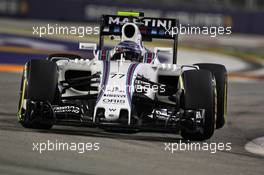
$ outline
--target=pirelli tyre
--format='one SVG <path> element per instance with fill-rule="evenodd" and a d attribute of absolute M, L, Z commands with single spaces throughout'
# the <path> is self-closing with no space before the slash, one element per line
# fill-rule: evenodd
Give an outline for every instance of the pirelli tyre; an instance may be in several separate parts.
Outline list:
<path fill-rule="evenodd" d="M 200 69 L 207 70 L 211 72 L 214 76 L 216 80 L 217 96 L 217 111 L 216 128 L 222 128 L 226 122 L 227 118 L 227 94 L 228 90 L 227 77 L 227 71 L 224 65 L 217 64 L 213 64 L 207 63 L 206 64 L 202 63 L 203 64 L 195 64 L 198 65 Z"/>
<path fill-rule="evenodd" d="M 54 103 L 57 99 L 57 86 L 58 78 L 57 67 L 56 63 L 45 60 L 31 60 L 25 64 L 23 73 L 22 78 L 20 92 L 18 119 L 22 126 L 27 128 L 46 129 L 50 129 L 53 124 L 44 120 L 42 121 L 38 119 L 32 119 L 33 105 L 35 104 L 34 108 L 44 105 L 40 107 L 44 110 L 47 105 Z M 42 113 L 39 113 L 38 116 L 42 116 Z"/>
<path fill-rule="evenodd" d="M 181 131 L 181 135 L 184 139 L 189 140 L 200 141 L 208 139 L 213 135 L 215 126 L 215 121 L 216 95 L 216 91 L 215 86 L 213 82 L 214 78 L 211 72 L 204 70 L 190 70 L 183 72 L 182 78 L 183 78 L 184 97 L 183 98 L 183 108 L 186 110 L 203 110 L 205 111 L 204 115 L 204 119 L 202 124 L 199 129 L 191 130 L 184 128 Z"/>

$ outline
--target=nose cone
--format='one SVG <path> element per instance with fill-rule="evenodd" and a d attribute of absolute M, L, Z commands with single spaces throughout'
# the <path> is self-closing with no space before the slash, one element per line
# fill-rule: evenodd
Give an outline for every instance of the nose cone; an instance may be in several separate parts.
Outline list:
<path fill-rule="evenodd" d="M 104 109 L 104 120 L 107 121 L 114 122 L 120 119 L 121 114 L 124 110 L 128 112 L 128 116 L 126 117 L 129 124 L 130 120 L 131 98 L 133 83 L 133 77 L 134 71 L 133 71 L 136 67 L 137 66 L 132 66 L 130 65 L 135 65 L 128 62 L 124 62 L 121 64 L 117 61 L 111 61 L 108 68 L 105 66 L 104 70 L 102 75 L 107 75 L 103 73 L 108 70 L 109 70 L 109 75 L 107 76 L 107 80 L 105 84 L 105 86 L 102 86 L 104 82 L 103 80 L 100 86 L 101 87 L 103 87 L 99 93 L 100 94 L 97 100 L 97 102 L 95 108 L 94 120 L 95 122 L 97 108 L 98 109 Z M 102 76 L 102 80 L 106 79 Z"/>
<path fill-rule="evenodd" d="M 113 97 L 111 98 L 105 98 L 103 101 L 107 104 L 105 108 L 105 117 L 106 119 L 111 121 L 118 120 L 120 116 L 120 112 L 122 108 L 126 108 L 125 107 L 126 100 L 123 98 L 117 97 Z"/>

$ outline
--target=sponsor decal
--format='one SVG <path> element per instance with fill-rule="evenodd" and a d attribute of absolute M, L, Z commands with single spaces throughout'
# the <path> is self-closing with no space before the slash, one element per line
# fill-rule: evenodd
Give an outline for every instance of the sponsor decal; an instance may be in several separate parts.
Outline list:
<path fill-rule="evenodd" d="M 111 73 L 110 76 L 111 79 L 115 78 L 119 78 L 120 79 L 124 77 L 125 75 L 126 74 L 118 73 Z"/>
<path fill-rule="evenodd" d="M 143 18 L 139 20 L 138 18 L 132 18 L 132 22 L 135 23 L 139 23 L 139 22 L 144 24 L 144 26 L 149 27 L 161 27 L 165 28 L 172 27 L 173 21 L 174 20 L 168 19 L 159 19 L 147 18 Z M 111 16 L 110 18 L 109 16 L 108 23 L 110 25 L 121 25 L 126 23 L 130 21 L 130 19 L 126 17 Z"/>
<path fill-rule="evenodd" d="M 115 33 L 119 33 L 120 31 L 120 27 L 115 27 L 114 30 Z"/>
<path fill-rule="evenodd" d="M 111 99 L 105 98 L 104 100 L 103 98 L 103 103 L 110 104 L 125 104 L 125 100 L 121 99 Z"/>
<path fill-rule="evenodd" d="M 74 113 L 79 114 L 80 112 L 80 108 L 75 106 L 60 106 L 58 107 L 54 107 L 53 109 L 55 113 Z"/>
<path fill-rule="evenodd" d="M 156 29 L 152 29 L 151 32 L 151 34 L 155 34 L 153 35 L 157 34 L 157 30 Z"/>
<path fill-rule="evenodd" d="M 104 97 L 108 97 L 119 98 L 125 98 L 126 96 L 126 95 L 112 94 L 104 94 Z"/>
<path fill-rule="evenodd" d="M 107 92 L 119 92 L 123 93 L 124 92 L 124 88 L 116 86 L 112 87 L 111 89 L 111 87 L 107 88 Z"/>
<path fill-rule="evenodd" d="M 111 112 L 115 112 L 117 110 L 114 108 L 109 108 L 110 113 Z"/>

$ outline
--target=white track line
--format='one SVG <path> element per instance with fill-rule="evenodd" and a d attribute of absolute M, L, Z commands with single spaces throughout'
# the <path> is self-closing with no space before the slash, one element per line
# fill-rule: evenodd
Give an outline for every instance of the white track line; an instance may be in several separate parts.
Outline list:
<path fill-rule="evenodd" d="M 236 72 L 245 70 L 249 68 L 250 66 L 247 62 L 243 60 L 236 57 L 223 54 L 219 53 L 216 53 L 208 51 L 195 50 L 180 48 L 178 51 L 177 60 L 177 64 L 182 65 L 190 65 L 198 63 L 213 63 L 226 65 L 225 66 L 228 72 Z M 163 61 L 168 63 L 172 62 L 172 54 L 164 53 L 159 53 L 160 56 L 164 56 L 162 57 L 166 59 Z"/>
<path fill-rule="evenodd" d="M 178 64 L 186 64 L 205 63 L 214 63 L 221 64 L 225 65 L 228 72 L 234 72 L 243 70 L 248 68 L 249 67 L 248 63 L 236 57 L 226 55 L 207 51 L 190 50 L 186 49 L 179 49 L 178 58 Z"/>
<path fill-rule="evenodd" d="M 249 142 L 245 145 L 245 149 L 249 152 L 251 152 L 251 153 L 259 155 L 264 156 L 264 137 L 260 137 L 258 138 L 257 138 Z"/>

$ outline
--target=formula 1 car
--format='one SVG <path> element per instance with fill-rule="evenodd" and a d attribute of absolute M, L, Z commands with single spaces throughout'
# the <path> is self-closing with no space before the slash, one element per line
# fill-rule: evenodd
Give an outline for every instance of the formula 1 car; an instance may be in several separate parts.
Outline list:
<path fill-rule="evenodd" d="M 69 125 L 78 124 L 93 127 L 125 129 L 129 129 L 137 131 L 149 130 L 179 133 L 184 139 L 193 140 L 202 140 L 209 139 L 213 134 L 215 129 L 223 127 L 226 121 L 227 97 L 227 73 L 224 65 L 204 63 L 192 65 L 177 65 L 177 55 L 178 35 L 171 35 L 168 29 L 178 26 L 178 19 L 152 18 L 144 17 L 144 13 L 130 12 L 121 12 L 116 15 L 103 15 L 100 28 L 99 48 L 95 43 L 80 43 L 80 49 L 88 49 L 94 55 L 90 58 L 83 58 L 77 55 L 65 54 L 52 54 L 46 59 L 33 59 L 27 62 L 24 68 L 21 85 L 18 116 L 19 121 L 24 128 L 49 129 L 54 125 L 59 124 Z M 173 46 L 169 48 L 156 47 L 152 50 L 145 47 L 144 43 L 153 39 L 165 39 L 173 41 Z M 120 40 L 119 44 L 109 49 L 105 48 L 103 43 L 106 36 Z M 172 54 L 172 57 L 167 58 L 160 53 Z"/>

